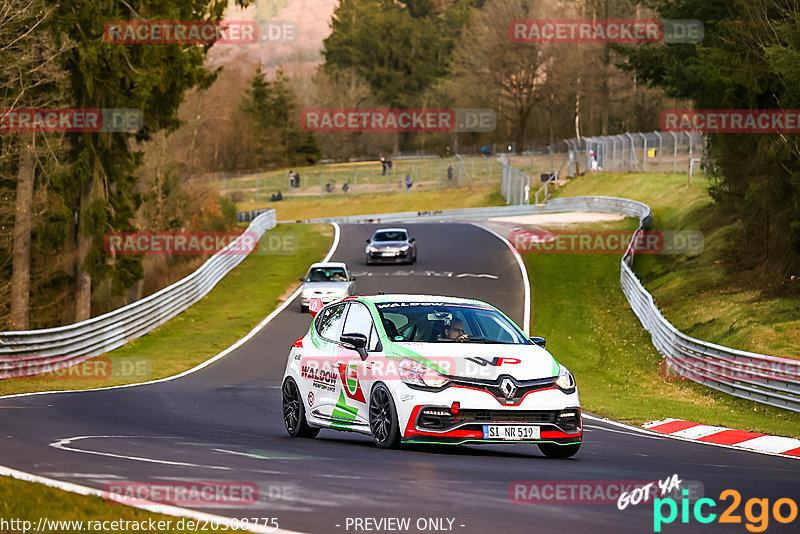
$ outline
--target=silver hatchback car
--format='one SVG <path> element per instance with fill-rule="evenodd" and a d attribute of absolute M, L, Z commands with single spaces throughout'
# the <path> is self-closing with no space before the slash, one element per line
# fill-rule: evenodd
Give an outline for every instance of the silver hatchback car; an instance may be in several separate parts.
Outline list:
<path fill-rule="evenodd" d="M 327 262 L 325 263 L 315 263 L 311 265 L 306 276 L 299 279 L 303 283 L 300 301 L 301 312 L 307 312 L 310 300 L 317 297 L 325 304 L 339 300 L 355 293 L 355 277 L 351 276 L 345 262 Z"/>

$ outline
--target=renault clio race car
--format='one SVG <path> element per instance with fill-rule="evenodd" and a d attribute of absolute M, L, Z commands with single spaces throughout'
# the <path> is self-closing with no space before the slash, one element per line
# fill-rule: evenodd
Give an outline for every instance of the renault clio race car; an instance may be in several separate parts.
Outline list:
<path fill-rule="evenodd" d="M 378 447 L 391 448 L 407 443 L 461 444 L 466 443 L 534 443 L 548 457 L 565 458 L 576 454 L 582 442 L 582 420 L 577 388 L 573 375 L 546 350 L 543 338 L 527 338 L 519 327 L 500 311 L 483 301 L 448 297 L 402 294 L 350 297 L 323 307 L 320 300 L 312 299 L 309 310 L 315 317 L 306 335 L 295 341 L 290 350 L 282 385 L 283 421 L 291 437 L 316 437 L 321 427 L 370 434 Z"/>

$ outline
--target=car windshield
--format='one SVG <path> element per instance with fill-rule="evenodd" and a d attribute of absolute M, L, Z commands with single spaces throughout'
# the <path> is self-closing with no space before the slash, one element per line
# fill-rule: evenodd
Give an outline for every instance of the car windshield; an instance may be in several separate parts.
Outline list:
<path fill-rule="evenodd" d="M 346 271 L 340 267 L 318 267 L 310 270 L 306 278 L 306 282 L 328 282 L 347 281 Z"/>
<path fill-rule="evenodd" d="M 398 342 L 427 342 L 431 343 L 456 342 L 518 344 L 531 344 L 517 327 L 494 308 L 484 305 L 440 303 L 434 302 L 390 302 L 375 304 L 389 339 Z"/>
<path fill-rule="evenodd" d="M 375 242 L 390 241 L 406 241 L 406 233 L 402 231 L 379 231 L 381 232 L 376 232 L 372 240 Z"/>

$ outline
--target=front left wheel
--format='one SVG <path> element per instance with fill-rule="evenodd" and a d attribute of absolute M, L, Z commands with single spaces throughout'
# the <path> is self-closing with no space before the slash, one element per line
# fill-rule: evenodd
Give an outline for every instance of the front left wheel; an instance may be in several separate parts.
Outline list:
<path fill-rule="evenodd" d="M 282 387 L 283 407 L 283 416 L 286 429 L 290 436 L 295 437 L 315 438 L 321 429 L 312 427 L 307 423 L 302 396 L 296 383 L 292 377 L 288 377 L 284 382 Z"/>
<path fill-rule="evenodd" d="M 369 420 L 373 439 L 376 445 L 381 448 L 397 448 L 400 444 L 401 435 L 397 413 L 394 401 L 387 387 L 383 383 L 374 385 L 371 395 L 369 409 Z"/>

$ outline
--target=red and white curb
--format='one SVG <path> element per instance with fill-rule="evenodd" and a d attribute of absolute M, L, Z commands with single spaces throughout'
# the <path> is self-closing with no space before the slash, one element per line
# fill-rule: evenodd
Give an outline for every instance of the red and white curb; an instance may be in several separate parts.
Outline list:
<path fill-rule="evenodd" d="M 701 424 L 672 418 L 646 423 L 642 427 L 651 431 L 672 436 L 705 443 L 734 447 L 758 452 L 800 457 L 800 439 L 776 436 Z"/>

